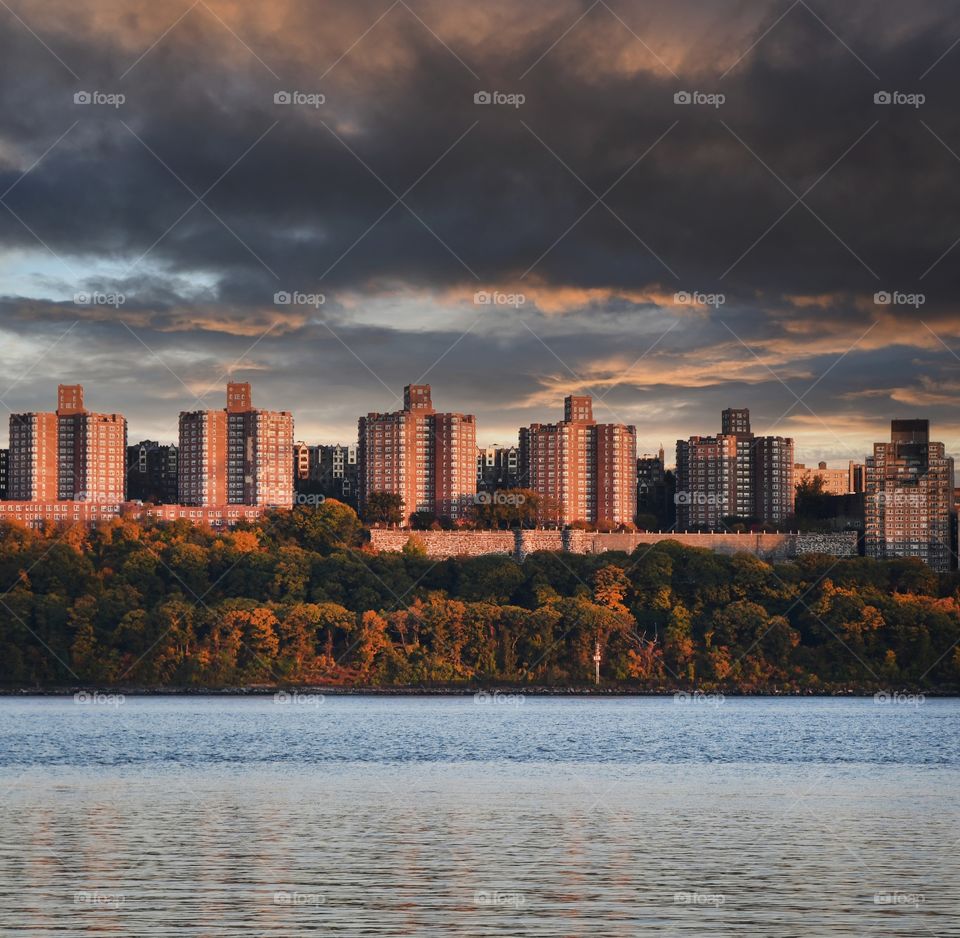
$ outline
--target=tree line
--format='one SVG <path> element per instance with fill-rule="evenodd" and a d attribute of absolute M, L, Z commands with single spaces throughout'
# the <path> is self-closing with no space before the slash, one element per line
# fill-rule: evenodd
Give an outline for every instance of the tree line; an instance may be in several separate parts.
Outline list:
<path fill-rule="evenodd" d="M 391 687 L 504 685 L 585 686 L 593 682 L 595 647 L 600 646 L 602 684 L 640 690 L 717 689 L 741 692 L 871 690 L 905 687 L 950 690 L 960 685 L 960 583 L 957 572 L 940 576 L 916 561 L 877 562 L 862 558 L 803 557 L 792 563 L 769 564 L 751 555 L 726 556 L 668 541 L 627 553 L 584 555 L 537 553 L 521 564 L 506 556 L 428 559 L 415 532 L 401 553 L 376 555 L 364 541 L 365 530 L 351 508 L 330 500 L 317 507 L 274 513 L 230 531 L 215 531 L 186 522 L 152 523 L 120 518 L 93 528 L 49 526 L 37 531 L 10 522 L 0 524 L 0 683 L 7 687 L 130 686 L 213 687 L 308 684 Z"/>

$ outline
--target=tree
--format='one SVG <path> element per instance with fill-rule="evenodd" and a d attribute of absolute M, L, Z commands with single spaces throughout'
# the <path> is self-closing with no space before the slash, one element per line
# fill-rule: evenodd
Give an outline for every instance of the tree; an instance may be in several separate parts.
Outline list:
<path fill-rule="evenodd" d="M 427 548 L 423 538 L 415 534 L 411 534 L 402 548 L 401 551 L 404 556 L 425 558 L 427 555 Z"/>
<path fill-rule="evenodd" d="M 384 491 L 375 491 L 368 494 L 364 508 L 364 518 L 368 523 L 376 525 L 399 525 L 403 520 L 402 508 L 403 504 L 402 497 L 396 493 Z"/>
<path fill-rule="evenodd" d="M 830 497 L 825 488 L 825 477 L 821 474 L 814 475 L 800 480 L 795 487 L 795 515 L 797 526 L 802 530 L 816 530 L 828 528 L 826 520 L 829 516 L 829 509 Z"/>
<path fill-rule="evenodd" d="M 619 611 L 627 611 L 623 601 L 631 587 L 630 582 L 622 568 L 614 565 L 605 565 L 597 570 L 593 577 L 594 595 L 594 601 L 600 605 Z"/>
<path fill-rule="evenodd" d="M 415 530 L 424 530 L 439 529 L 442 525 L 434 513 L 427 511 L 418 511 L 411 514 L 410 518 L 411 526 Z"/>
<path fill-rule="evenodd" d="M 478 492 L 470 513 L 478 528 L 489 529 L 535 528 L 548 500 L 531 489 L 517 488 L 495 490 L 494 492 Z"/>
<path fill-rule="evenodd" d="M 262 523 L 266 534 L 281 543 L 291 543 L 309 550 L 325 553 L 341 548 L 359 546 L 362 539 L 362 526 L 355 510 L 335 499 L 327 499 L 315 506 L 298 506 L 289 511 L 275 511 L 268 514 Z"/>

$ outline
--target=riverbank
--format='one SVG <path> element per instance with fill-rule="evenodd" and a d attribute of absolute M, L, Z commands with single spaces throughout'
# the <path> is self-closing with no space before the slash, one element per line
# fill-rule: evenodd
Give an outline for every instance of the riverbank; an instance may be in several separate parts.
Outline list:
<path fill-rule="evenodd" d="M 725 697 L 877 697 L 880 702 L 897 702 L 902 698 L 960 696 L 960 686 L 947 685 L 930 688 L 848 685 L 801 689 L 777 686 L 746 690 L 741 688 L 709 685 L 694 687 L 667 686 L 651 688 L 623 686 L 565 686 L 490 684 L 431 686 L 365 686 L 351 687 L 321 685 L 259 685 L 216 687 L 198 687 L 92 686 L 0 688 L 0 697 L 48 696 L 52 697 L 73 696 L 175 697 L 180 696 L 256 697 L 286 695 L 295 703 L 297 696 L 475 696 L 486 695 L 492 699 L 506 696 L 543 697 L 676 697 L 694 702 Z"/>

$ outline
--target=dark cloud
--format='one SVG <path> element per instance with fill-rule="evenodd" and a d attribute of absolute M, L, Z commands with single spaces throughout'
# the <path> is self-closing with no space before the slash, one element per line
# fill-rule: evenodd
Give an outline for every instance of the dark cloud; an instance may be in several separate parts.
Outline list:
<path fill-rule="evenodd" d="M 955 433 L 947 399 L 931 391 L 930 378 L 950 384 L 960 332 L 953 244 L 960 236 L 960 123 L 954 103 L 960 68 L 960 11 L 946 2 L 912 11 L 893 4 L 680 4 L 652 13 L 624 5 L 415 3 L 388 8 L 370 1 L 324 7 L 294 1 L 270 7 L 201 3 L 168 30 L 184 10 L 164 3 L 17 10 L 37 35 L 0 10 L 0 194 L 0 258 L 26 288 L 5 290 L 0 319 L 13 364 L 80 320 L 69 341 L 83 359 L 46 358 L 17 384 L 7 403 L 39 408 L 62 373 L 109 390 L 134 424 L 153 432 L 204 383 L 246 368 L 265 404 L 293 409 L 312 438 L 348 435 L 358 413 L 394 405 L 389 392 L 427 371 L 445 405 L 478 412 L 487 439 L 556 406 L 565 390 L 581 386 L 603 395 L 609 418 L 635 421 L 650 444 L 715 427 L 718 408 L 738 403 L 837 459 L 851 438 L 861 448 L 896 411 L 922 409 Z M 475 289 L 521 290 L 529 299 L 519 313 L 472 306 Z M 123 308 L 77 308 L 70 300 L 80 290 L 122 291 Z M 724 293 L 720 310 L 673 308 L 678 290 Z M 325 294 L 322 308 L 276 306 L 280 290 Z M 923 308 L 872 303 L 880 290 L 925 294 Z M 125 94 L 122 107 L 73 104 L 78 90 Z M 523 106 L 474 104 L 479 89 L 525 95 Z M 323 106 L 274 104 L 278 90 L 324 94 Z M 874 104 L 877 91 L 925 94 L 923 106 Z M 678 90 L 725 95 L 722 106 L 675 104 Z M 827 372 L 800 405 L 793 399 Z"/>

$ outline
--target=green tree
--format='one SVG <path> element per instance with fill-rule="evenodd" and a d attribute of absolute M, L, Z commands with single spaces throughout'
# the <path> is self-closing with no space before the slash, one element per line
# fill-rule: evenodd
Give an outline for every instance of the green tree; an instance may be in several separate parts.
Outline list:
<path fill-rule="evenodd" d="M 384 491 L 373 491 L 368 494 L 364 508 L 364 517 L 368 523 L 376 525 L 398 525 L 402 523 L 403 517 L 402 509 L 403 505 L 402 497 L 396 493 Z"/>

